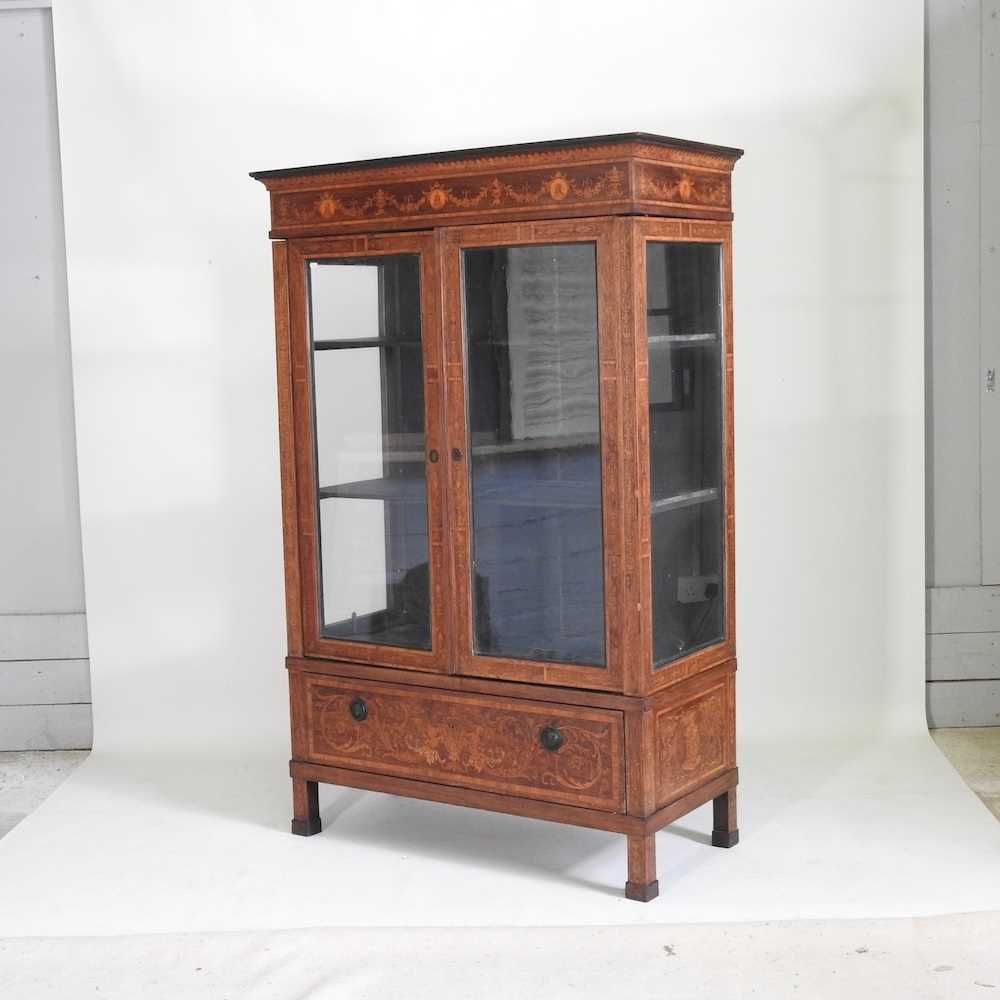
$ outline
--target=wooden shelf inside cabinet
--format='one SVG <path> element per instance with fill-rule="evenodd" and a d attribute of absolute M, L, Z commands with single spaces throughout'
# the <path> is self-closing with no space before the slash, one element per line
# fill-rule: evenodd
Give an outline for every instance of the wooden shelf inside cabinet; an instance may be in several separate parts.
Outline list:
<path fill-rule="evenodd" d="M 712 801 L 711 845 L 731 848 L 738 840 L 736 817 L 731 173 L 741 150 L 643 132 L 264 171 L 255 175 L 268 189 L 274 265 L 292 752 L 293 834 L 320 833 L 319 781 L 617 832 L 627 838 L 627 898 L 648 902 L 657 895 L 655 831 Z"/>
<path fill-rule="evenodd" d="M 648 337 L 649 346 L 668 344 L 680 346 L 693 346 L 718 344 L 719 338 L 717 334 L 653 334 Z"/>
<path fill-rule="evenodd" d="M 476 490 L 476 499 L 480 502 L 515 507 L 558 509 L 592 509 L 600 507 L 600 496 L 594 493 L 593 484 L 555 480 L 549 482 L 532 484 L 534 496 L 510 485 L 487 485 Z M 426 504 L 426 480 L 421 476 L 399 476 L 356 481 L 322 487 L 318 491 L 319 499 L 357 499 Z"/>
<path fill-rule="evenodd" d="M 313 349 L 317 351 L 325 351 L 361 348 L 421 347 L 421 341 L 417 339 L 391 338 L 347 338 L 343 339 L 330 339 L 314 340 Z"/>
<path fill-rule="evenodd" d="M 653 514 L 674 510 L 715 501 L 719 499 L 719 490 L 713 487 L 688 491 L 660 498 L 654 498 L 651 503 L 651 509 Z"/>
<path fill-rule="evenodd" d="M 323 626 L 323 635 L 328 638 L 367 642 L 371 644 L 404 644 L 418 648 L 430 648 L 430 635 L 427 629 L 421 625 L 409 622 L 400 616 L 394 619 L 384 613 L 356 615 L 342 621 L 327 623 Z"/>
<path fill-rule="evenodd" d="M 400 476 L 368 479 L 321 487 L 318 491 L 318 495 L 321 500 L 338 498 L 345 499 L 379 500 L 406 503 L 426 504 L 426 479 L 422 476 L 408 475 Z"/>

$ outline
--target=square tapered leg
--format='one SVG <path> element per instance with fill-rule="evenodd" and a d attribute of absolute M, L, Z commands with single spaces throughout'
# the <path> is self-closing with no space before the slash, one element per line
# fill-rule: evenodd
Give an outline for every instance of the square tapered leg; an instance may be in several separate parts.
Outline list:
<path fill-rule="evenodd" d="M 739 833 L 737 821 L 737 789 L 733 787 L 713 800 L 713 813 L 714 819 L 712 835 L 712 844 L 717 847 L 730 848 L 736 845 L 739 840 Z"/>
<path fill-rule="evenodd" d="M 628 880 L 625 887 L 626 898 L 637 901 L 647 902 L 657 897 L 659 890 L 656 874 L 655 845 L 655 833 L 644 835 L 628 835 Z"/>
<path fill-rule="evenodd" d="M 318 782 L 293 778 L 293 817 L 291 825 L 291 832 L 296 835 L 303 836 L 311 836 L 322 831 L 322 823 L 320 818 L 318 800 Z"/>

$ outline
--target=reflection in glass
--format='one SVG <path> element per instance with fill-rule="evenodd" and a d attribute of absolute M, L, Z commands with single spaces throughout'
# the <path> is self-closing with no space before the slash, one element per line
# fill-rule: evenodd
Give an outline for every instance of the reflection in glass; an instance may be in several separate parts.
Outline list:
<path fill-rule="evenodd" d="M 475 620 L 475 651 L 481 654 L 591 665 L 604 664 L 604 614 L 598 368 L 596 260 L 594 244 L 577 244 L 471 249 L 463 253 Z"/>
<path fill-rule="evenodd" d="M 720 246 L 716 244 L 649 242 L 646 249 L 652 550 L 653 660 L 656 666 L 723 639 L 724 617 L 723 543 L 722 346 Z"/>
<path fill-rule="evenodd" d="M 419 260 L 415 254 L 361 259 L 318 260 L 309 263 L 310 328 L 313 348 L 321 574 L 322 636 L 425 649 L 430 648 L 430 625 Z"/>

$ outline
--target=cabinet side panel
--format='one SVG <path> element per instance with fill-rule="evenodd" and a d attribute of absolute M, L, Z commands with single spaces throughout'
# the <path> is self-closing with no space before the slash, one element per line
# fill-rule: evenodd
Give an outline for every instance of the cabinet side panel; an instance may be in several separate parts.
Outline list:
<path fill-rule="evenodd" d="M 734 348 L 733 281 L 732 232 L 728 226 L 723 229 L 724 293 L 723 303 L 725 356 L 724 365 L 724 438 L 725 512 L 725 613 L 726 617 L 725 630 L 727 648 L 735 654 L 736 621 L 735 606 L 735 431 L 734 411 Z"/>
<path fill-rule="evenodd" d="M 658 806 L 665 805 L 735 766 L 734 711 L 734 675 L 730 673 L 705 686 L 698 684 L 698 691 L 667 700 L 654 710 L 654 750 L 656 757 L 656 800 Z"/>
<path fill-rule="evenodd" d="M 272 245 L 275 316 L 277 385 L 277 403 L 280 449 L 280 462 L 287 638 L 289 655 L 302 656 L 301 588 L 296 505 L 296 476 L 289 316 L 287 243 L 277 242 Z"/>

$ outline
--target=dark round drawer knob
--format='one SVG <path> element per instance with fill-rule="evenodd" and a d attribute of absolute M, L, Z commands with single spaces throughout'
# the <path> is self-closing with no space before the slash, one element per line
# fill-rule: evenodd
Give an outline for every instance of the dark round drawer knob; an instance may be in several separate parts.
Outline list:
<path fill-rule="evenodd" d="M 364 721 L 368 715 L 368 708 L 364 700 L 360 697 L 356 697 L 349 703 L 349 710 L 352 717 L 357 721 Z"/>
<path fill-rule="evenodd" d="M 555 751 L 561 747 L 564 741 L 563 735 L 555 726 L 547 726 L 541 730 L 540 737 L 541 744 L 546 750 Z"/>

